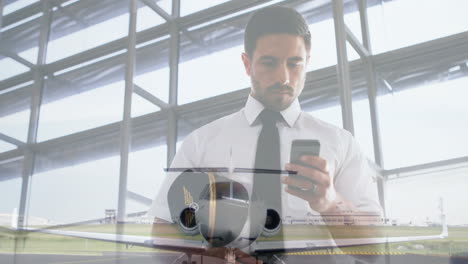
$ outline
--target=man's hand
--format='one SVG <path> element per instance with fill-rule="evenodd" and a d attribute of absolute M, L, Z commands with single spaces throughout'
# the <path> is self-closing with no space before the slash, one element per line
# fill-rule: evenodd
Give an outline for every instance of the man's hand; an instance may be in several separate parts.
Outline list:
<path fill-rule="evenodd" d="M 327 169 L 327 164 L 325 160 L 317 156 L 313 156 L 303 155 L 300 160 L 305 166 L 297 164 L 287 163 L 285 168 L 290 171 L 294 171 L 302 177 L 292 176 L 286 177 L 282 177 L 282 183 L 287 184 L 286 191 L 290 194 L 298 197 L 307 201 L 312 209 L 322 214 L 331 212 L 336 213 L 341 213 L 342 211 L 353 212 L 358 211 L 354 205 L 339 194 L 334 187 L 333 181 Z M 377 228 L 357 228 L 354 232 L 356 238 L 373 237 L 383 237 L 382 229 Z M 330 228 L 329 230 L 333 238 L 337 239 L 343 237 L 342 229 L 338 228 Z M 381 258 L 377 256 L 369 258 L 369 256 L 356 256 L 357 259 L 361 259 L 366 262 L 373 263 L 377 262 Z M 374 245 L 374 250 L 384 251 L 383 245 Z M 366 222 L 359 222 L 358 225 L 366 225 Z M 335 225 L 335 222 L 331 222 L 330 225 Z M 289 187 L 292 186 L 297 188 Z"/>
<path fill-rule="evenodd" d="M 301 177 L 288 176 L 282 177 L 282 183 L 286 184 L 287 186 L 285 190 L 290 194 L 298 197 L 307 201 L 312 209 L 320 213 L 330 212 L 334 212 L 338 210 L 338 208 L 348 207 L 349 203 L 344 200 L 336 191 L 331 177 L 327 169 L 327 161 L 317 156 L 304 155 L 301 156 L 301 160 L 306 166 L 291 163 L 287 163 L 285 167 L 287 170 L 297 172 Z"/>

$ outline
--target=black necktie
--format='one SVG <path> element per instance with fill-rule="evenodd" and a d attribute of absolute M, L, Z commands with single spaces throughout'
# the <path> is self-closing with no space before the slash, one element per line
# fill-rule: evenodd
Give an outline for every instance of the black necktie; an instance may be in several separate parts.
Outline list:
<path fill-rule="evenodd" d="M 280 148 L 279 135 L 276 123 L 282 119 L 281 113 L 272 110 L 264 109 L 260 114 L 258 118 L 263 125 L 262 129 L 257 142 L 257 147 L 255 163 L 255 169 L 264 169 L 279 170 L 281 169 L 280 156 Z"/>
<path fill-rule="evenodd" d="M 281 170 L 280 149 L 280 140 L 278 130 L 276 123 L 282 120 L 281 113 L 266 109 L 260 113 L 259 118 L 263 126 L 258 139 L 254 169 L 259 169 L 276 170 L 273 172 L 258 172 L 254 173 L 253 184 L 253 193 L 257 199 L 264 201 L 266 208 L 275 210 L 279 214 L 280 218 L 282 213 L 281 206 L 281 188 L 280 175 L 277 170 Z M 282 230 L 277 233 L 282 241 Z"/>

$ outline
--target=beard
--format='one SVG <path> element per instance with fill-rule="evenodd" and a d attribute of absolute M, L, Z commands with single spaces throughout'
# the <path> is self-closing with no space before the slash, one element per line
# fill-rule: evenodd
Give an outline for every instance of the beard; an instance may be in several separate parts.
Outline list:
<path fill-rule="evenodd" d="M 263 88 L 260 86 L 259 82 L 252 78 L 251 81 L 252 86 L 252 90 L 251 95 L 256 99 L 263 104 L 265 108 L 275 111 L 281 111 L 289 107 L 296 98 L 295 91 L 291 86 L 279 84 L 279 83 Z"/>

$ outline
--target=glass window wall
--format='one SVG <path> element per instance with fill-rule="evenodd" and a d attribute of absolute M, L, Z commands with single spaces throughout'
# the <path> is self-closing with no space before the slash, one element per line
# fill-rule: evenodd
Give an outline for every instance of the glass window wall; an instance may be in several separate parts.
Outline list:
<path fill-rule="evenodd" d="M 9 179 L 0 179 L 0 193 L 2 193 L 2 201 L 0 204 L 0 215 L 2 216 L 0 222 L 0 226 L 6 227 L 10 227 L 11 223 L 11 216 L 18 212 L 19 205 L 20 201 L 21 187 L 21 179 L 20 175 L 13 175 L 16 176 Z"/>
<path fill-rule="evenodd" d="M 450 225 L 464 225 L 468 224 L 468 214 L 464 207 L 468 202 L 468 198 L 465 194 L 468 184 L 467 178 L 468 168 L 467 164 L 456 165 L 393 175 L 388 176 L 394 179 L 386 182 L 386 200 L 388 216 L 402 224 L 406 224 L 410 223 L 418 225 L 430 225 L 434 223 L 440 224 L 440 202 L 442 199 L 442 204 L 444 212 L 447 217 L 447 223 Z"/>
<path fill-rule="evenodd" d="M 11 3 L 4 6 L 3 10 L 3 14 L 4 16 L 14 12 L 18 10 L 26 7 L 37 2 L 39 2 L 39 0 L 15 0 L 17 1 L 12 1 Z"/>
<path fill-rule="evenodd" d="M 169 34 L 153 41 L 150 41 L 137 46 L 136 69 L 134 79 L 134 83 L 146 92 L 160 100 L 166 103 L 168 102 L 169 94 Z"/>
<path fill-rule="evenodd" d="M 467 31 L 468 29 L 468 19 L 466 19 L 466 10 L 468 10 L 468 1 L 446 0 L 421 0 L 403 1 L 400 0 L 396 1 L 382 1 L 380 5 L 376 5 L 368 9 L 370 33 L 374 53 L 380 53 L 405 47 L 447 36 Z"/>
<path fill-rule="evenodd" d="M 142 212 L 148 210 L 151 202 L 157 194 L 165 178 L 166 173 L 163 168 L 166 168 L 167 153 L 166 146 L 164 145 L 136 151 L 130 153 L 129 160 L 128 185 L 127 186 L 128 193 L 127 198 L 127 213 Z"/>
<path fill-rule="evenodd" d="M 389 169 L 461 157 L 468 156 L 468 140 L 466 136 L 468 132 L 468 106 L 465 101 L 468 96 L 466 88 L 468 84 L 468 77 L 428 84 L 422 84 L 416 87 L 383 95 L 378 97 L 379 111 L 381 127 L 383 151 L 385 168 Z"/>
<path fill-rule="evenodd" d="M 312 35 L 311 42 L 310 62 L 307 69 L 309 71 L 311 71 L 335 65 L 337 64 L 336 43 L 334 29 L 334 23 L 332 19 L 328 19 L 308 25 Z M 348 59 L 350 61 L 358 59 L 359 57 L 352 47 L 348 43 L 347 47 Z M 353 33 L 355 32 L 353 29 Z"/>
<path fill-rule="evenodd" d="M 0 94 L 0 133 L 20 141 L 25 142 L 27 141 L 27 137 L 30 114 L 30 110 L 32 87 L 32 82 L 28 82 L 16 87 L 12 87 L 11 89 L 6 89 L 6 93 Z"/>
<path fill-rule="evenodd" d="M 15 149 L 17 148 L 17 146 L 8 142 L 1 140 L 0 141 L 0 153 Z"/>
<path fill-rule="evenodd" d="M 245 88 L 250 86 L 250 82 L 244 68 L 241 58 L 243 47 L 237 39 L 233 44 L 225 43 L 221 43 L 225 40 L 214 41 L 216 40 L 206 40 L 196 43 L 191 42 L 183 33 L 181 36 L 181 43 L 187 43 L 182 46 L 181 57 L 181 62 L 179 65 L 179 104 L 184 104 Z M 218 46 L 229 46 L 224 49 L 219 49 Z M 216 35 L 214 31 L 212 35 Z"/>
<path fill-rule="evenodd" d="M 157 6 L 161 7 L 166 13 L 171 14 L 172 14 L 172 1 L 174 0 L 159 0 L 155 2 L 159 5 Z"/>
<path fill-rule="evenodd" d="M 18 62 L 11 58 L 5 57 L 4 57 L 0 55 L 0 69 L 2 69 L 0 72 L 0 81 L 3 80 L 7 79 L 20 74 L 23 73 L 28 72 L 30 69 L 26 66 Z"/>
<path fill-rule="evenodd" d="M 187 0 L 181 0 L 181 8 L 180 13 L 181 11 L 181 16 L 185 16 L 194 13 L 201 11 L 208 8 L 227 2 L 231 0 L 203 0 L 199 1 Z"/>
<path fill-rule="evenodd" d="M 35 170 L 37 171 L 32 178 L 30 198 L 29 215 L 32 219 L 38 219 L 39 223 L 29 221 L 29 226 L 44 225 L 53 225 L 74 223 L 94 219 L 105 218 L 105 209 L 116 209 L 118 196 L 119 172 L 119 156 L 115 156 L 91 161 L 74 165 L 69 165 L 71 161 L 65 158 L 54 160 L 54 167 L 49 168 L 46 163 L 40 162 L 36 166 Z M 60 163 L 62 164 L 61 168 L 53 168 Z M 60 155 L 58 149 L 53 155 Z"/>
<path fill-rule="evenodd" d="M 118 1 L 114 1 L 113 5 L 107 5 L 98 1 L 79 1 L 76 3 L 62 8 L 63 12 L 57 11 L 54 12 L 54 22 L 51 35 L 51 40 L 48 45 L 47 64 L 78 53 L 107 43 L 127 36 L 129 19 L 128 8 L 128 1 Z M 141 31 L 165 22 L 163 18 L 158 15 L 146 5 L 140 5 L 137 17 L 137 31 Z M 75 12 L 80 7 L 86 10 L 81 9 L 82 15 L 76 22 L 74 17 L 67 17 L 62 14 Z M 66 31 L 62 28 L 64 23 L 56 23 L 62 20 L 72 20 L 68 22 L 76 25 L 70 30 Z M 97 17 L 95 13 L 102 13 L 102 16 Z"/>
<path fill-rule="evenodd" d="M 122 120 L 123 110 L 124 82 L 120 81 L 94 89 L 87 90 L 52 102 L 43 104 L 41 110 L 38 134 L 38 141 L 43 141 L 101 126 L 120 121 Z M 52 94 L 52 85 L 46 86 L 45 99 L 49 93 Z"/>
<path fill-rule="evenodd" d="M 47 73 L 39 118 L 38 139 L 36 159 L 29 200 L 29 226 L 65 224 L 104 218 L 107 209 L 117 210 L 120 168 L 118 129 L 106 136 L 89 139 L 93 129 L 122 121 L 126 49 L 122 49 L 87 61 L 68 64 L 62 68 L 55 62 L 127 36 L 128 32 L 128 1 L 100 1 L 66 1 L 59 7 L 54 7 L 51 36 L 46 61 L 60 68 L 54 73 Z M 385 170 L 468 156 L 468 124 L 466 103 L 468 78 L 448 74 L 438 83 L 421 82 L 411 87 L 400 87 L 396 84 L 392 92 L 380 92 L 378 100 Z M 167 164 L 166 127 L 159 125 L 168 119 L 165 111 L 157 113 L 169 100 L 169 34 L 156 39 L 149 38 L 137 45 L 136 63 L 134 83 L 138 86 L 133 95 L 131 115 L 135 121 L 132 128 L 133 138 L 129 161 L 127 193 L 127 213 L 145 212 L 160 188 L 165 176 L 163 169 Z M 192 26 L 180 33 L 180 55 L 178 87 L 178 104 L 186 104 L 250 87 L 241 59 L 243 50 L 242 35 L 245 25 L 241 11 L 235 16 Z M 468 218 L 463 207 L 468 201 L 461 195 L 467 187 L 466 178 L 467 164 L 423 171 L 392 174 L 386 188 L 388 215 L 400 223 L 428 225 L 438 223 L 437 205 L 441 196 L 450 225 L 466 225 Z M 380 53 L 466 31 L 468 27 L 463 10 L 464 5 L 453 0 L 420 0 L 408 1 L 396 0 L 383 2 L 368 8 L 373 51 Z M 20 152 L 6 137 L 26 143 L 33 82 L 23 83 L 15 87 L 4 87 L 5 80 L 29 71 L 28 67 L 12 58 L 18 56 L 34 64 L 37 60 L 37 39 L 42 12 L 2 28 L 0 87 L 0 151 L 1 155 Z M 334 24 L 330 14 L 317 21 L 309 21 L 312 38 L 311 60 L 307 71 L 326 72 L 337 63 Z M 0 160 L 0 192 L 6 202 L 0 203 L 0 226 L 4 224 L 19 205 L 23 160 L 21 153 L 11 159 Z M 326 82 L 323 86 L 309 87 L 303 92 L 318 95 L 303 103 L 303 109 L 318 118 L 342 128 L 342 118 L 338 90 Z M 369 159 L 374 159 L 372 133 L 367 94 L 353 95 L 353 113 L 356 138 Z M 178 114 L 178 146 L 187 133 L 206 122 L 209 118 L 196 116 L 200 112 Z M 137 31 L 141 32 L 167 22 L 140 1 L 138 12 Z M 186 16 L 229 1 L 197 1 L 181 0 L 181 16 Z M 360 41 L 361 37 L 359 12 L 345 14 L 345 22 Z M 5 6 L 6 15 L 39 1 L 19 0 Z M 172 0 L 153 1 L 170 15 Z M 85 131 L 77 142 L 61 137 Z M 347 44 L 349 60 L 359 59 L 357 53 Z M 139 35 L 150 34 L 151 30 Z"/>
<path fill-rule="evenodd" d="M 355 137 L 359 144 L 362 150 L 366 155 L 369 160 L 375 161 L 374 152 L 373 140 L 371 119 L 370 112 L 369 101 L 367 98 L 367 94 L 363 94 L 360 99 L 354 99 L 352 107 L 353 109 L 353 118 L 355 134 Z M 365 89 L 364 93 L 368 92 Z"/>
<path fill-rule="evenodd" d="M 167 103 L 169 96 L 169 67 L 164 68 L 152 71 L 136 76 L 134 80 L 135 84 L 139 86 L 159 99 Z"/>
<path fill-rule="evenodd" d="M 343 124 L 342 121 L 341 106 L 339 105 L 333 105 L 335 106 L 330 106 L 313 110 L 313 111 L 308 112 L 312 115 L 324 121 L 334 125 L 341 128 Z"/>

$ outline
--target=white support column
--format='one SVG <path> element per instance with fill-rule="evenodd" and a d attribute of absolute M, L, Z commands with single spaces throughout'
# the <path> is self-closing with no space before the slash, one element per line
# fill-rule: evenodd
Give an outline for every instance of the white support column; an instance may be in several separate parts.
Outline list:
<path fill-rule="evenodd" d="M 368 97 L 372 131 L 374 152 L 374 159 L 376 164 L 383 169 L 383 159 L 381 146 L 380 127 L 378 116 L 377 97 L 377 90 L 376 73 L 373 61 L 369 30 L 367 11 L 367 0 L 358 0 L 358 4 L 362 36 L 362 42 L 365 49 L 367 50 L 368 54 L 365 65 Z M 385 190 L 386 178 L 383 174 L 383 179 L 379 177 L 377 183 L 379 198 L 380 203 L 383 209 L 384 219 L 387 218 L 385 199 Z M 391 261 L 389 255 L 385 254 L 385 263 L 389 264 Z M 390 249 L 388 244 L 386 244 L 385 248 L 388 254 Z"/>
<path fill-rule="evenodd" d="M 30 180 L 34 173 L 35 157 L 32 147 L 36 143 L 42 97 L 44 86 L 44 75 L 41 70 L 46 61 L 47 49 L 49 38 L 52 19 L 52 12 L 49 0 L 43 0 L 42 5 L 43 15 L 41 21 L 39 40 L 39 48 L 36 68 L 33 69 L 34 83 L 32 94 L 27 141 L 27 146 L 24 151 L 21 192 L 18 216 L 18 221 L 17 225 L 19 228 L 27 226 L 28 205 L 30 192 Z"/>
<path fill-rule="evenodd" d="M 362 42 L 364 46 L 371 55 L 371 44 L 370 39 L 368 22 L 367 9 L 367 0 L 357 0 L 358 2 L 358 6 L 360 17 L 360 21 L 362 36 Z"/>
<path fill-rule="evenodd" d="M 369 56 L 366 61 L 366 68 L 367 88 L 370 114 L 373 138 L 374 156 L 375 162 L 382 170 L 384 165 L 381 144 L 380 127 L 378 115 L 377 94 L 377 90 L 376 73 L 373 61 L 369 32 L 369 29 L 367 15 L 367 0 L 358 0 L 361 28 L 363 45 L 368 52 Z M 385 193 L 385 177 L 383 181 L 380 177 L 378 181 L 379 195 L 379 199 L 384 211 L 384 215 L 386 218 Z"/>
<path fill-rule="evenodd" d="M 339 82 L 340 99 L 342 111 L 343 127 L 354 135 L 354 130 L 352 108 L 352 102 L 351 85 L 349 73 L 349 66 L 346 47 L 346 31 L 344 19 L 344 7 L 343 0 L 332 0 L 333 10 L 333 16 L 334 20 L 337 55 L 338 62 L 337 67 L 337 71 Z"/>
<path fill-rule="evenodd" d="M 178 123 L 177 116 L 175 109 L 178 104 L 178 69 L 180 50 L 180 38 L 179 27 L 175 22 L 171 22 L 170 27 L 171 38 L 170 41 L 170 55 L 169 59 L 170 71 L 169 103 L 171 108 L 168 112 L 168 119 L 167 142 L 167 166 L 169 167 L 174 157 L 176 152 L 177 136 L 177 121 Z M 180 0 L 173 0 L 172 5 L 172 17 L 177 19 L 180 15 Z"/>
<path fill-rule="evenodd" d="M 357 52 L 365 64 L 369 104 L 373 138 L 374 154 L 375 162 L 383 169 L 383 163 L 380 138 L 380 134 L 377 109 L 376 96 L 377 85 L 376 81 L 374 64 L 373 64 L 367 16 L 367 0 L 357 0 L 359 9 L 362 35 L 362 45 L 346 25 L 344 21 L 344 7 L 343 0 L 333 0 L 333 12 L 338 60 L 337 70 L 340 83 L 340 96 L 342 109 L 343 123 L 344 128 L 354 134 L 352 107 L 352 90 L 349 73 L 349 66 L 346 49 L 346 41 L 349 41 L 351 45 Z M 380 202 L 383 207 L 385 216 L 385 182 L 379 179 L 378 181 L 379 197 Z"/>
<path fill-rule="evenodd" d="M 129 11 L 129 33 L 127 51 L 127 56 L 125 76 L 125 89 L 124 104 L 123 119 L 120 134 L 120 166 L 119 189 L 118 199 L 117 222 L 119 223 L 124 222 L 126 214 L 126 204 L 127 186 L 129 153 L 131 144 L 131 130 L 132 126 L 131 113 L 131 109 L 133 89 L 133 80 L 135 69 L 136 48 L 135 50 L 136 40 L 137 0 L 130 0 Z"/>

